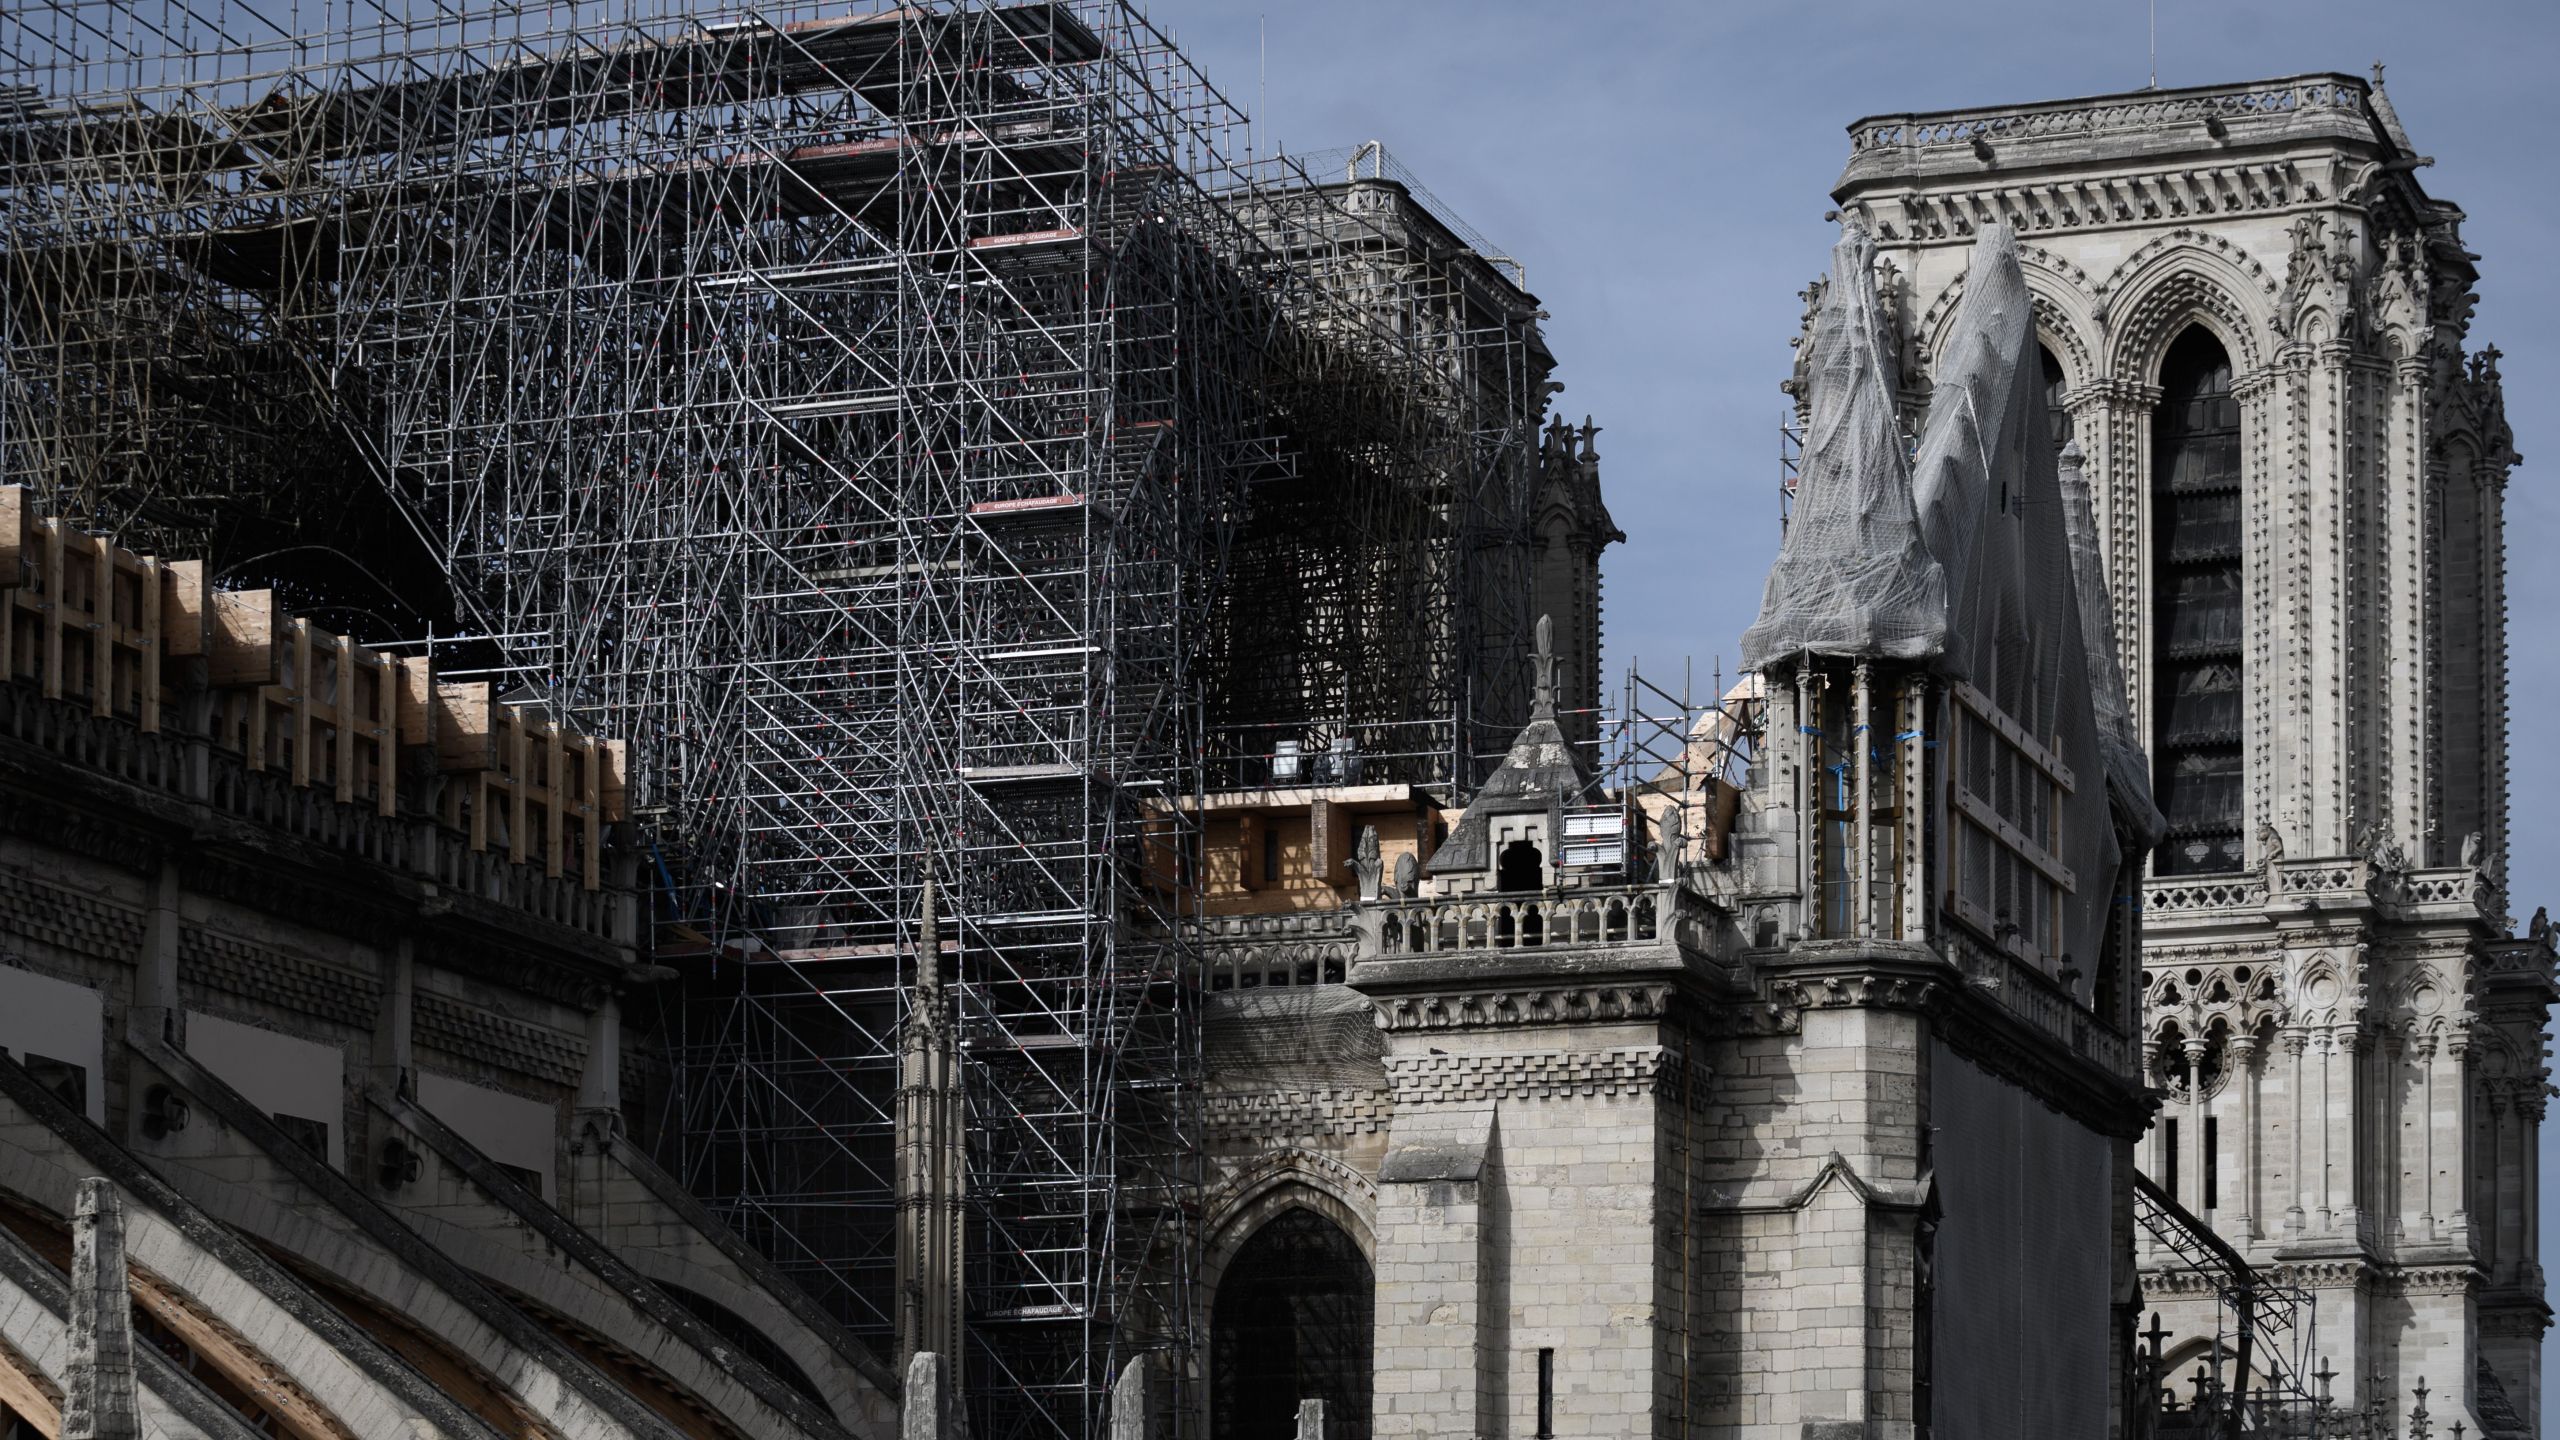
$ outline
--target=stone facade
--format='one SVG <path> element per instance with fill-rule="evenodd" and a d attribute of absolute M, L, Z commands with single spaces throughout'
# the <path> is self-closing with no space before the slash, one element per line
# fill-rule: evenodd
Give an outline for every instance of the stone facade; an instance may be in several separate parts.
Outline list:
<path fill-rule="evenodd" d="M 1951 1433 L 2104 1433 L 2114 1416 L 2133 1240 L 2119 1194 L 2146 1111 L 2125 1010 L 2095 1013 L 2092 990 L 1913 905 L 1913 917 L 1832 934 L 1796 882 L 1795 858 L 1816 848 L 1799 782 L 1822 766 L 1801 740 L 1795 688 L 1744 717 L 1755 751 L 1733 862 L 1697 862 L 1675 830 L 1633 834 L 1606 863 L 1566 866 L 1560 842 L 1596 795 L 1586 763 L 1557 720 L 1550 681 L 1539 713 L 1422 867 L 1388 864 L 1376 837 L 1353 844 L 1339 921 L 1357 956 L 1342 985 L 1236 982 L 1210 1001 L 1211 1291 L 1222 1294 L 1248 1264 L 1255 1233 L 1299 1209 L 1348 1233 L 1374 1276 L 1373 1383 L 1364 1406 L 1325 1402 L 1334 1434 L 1400 1437 L 1595 1434 L 1779 1436 Z M 1215 1364 L 1207 1378 L 1213 1435 L 1227 1432 Z M 1532 881 L 1504 871 L 1522 845 L 1539 851 Z M 1896 742 L 1917 772 L 1930 753 L 1916 732 Z M 1960 1325 L 1964 1347 L 1934 1346 L 1931 1331 Z"/>
<path fill-rule="evenodd" d="M 2545 929 L 2508 940 L 2502 493 L 2513 455 L 2494 350 L 2470 339 L 2476 273 L 2455 206 L 2434 197 L 2377 72 L 1858 121 L 1835 199 L 1878 237 L 1910 412 L 1925 411 L 1977 229 L 1996 220 L 2017 227 L 2040 340 L 2056 371 L 2054 411 L 2085 455 L 2133 713 L 2146 744 L 2174 738 L 2170 568 L 2163 368 L 2174 344 L 2200 329 L 2227 355 L 2238 420 L 2235 527 L 2239 791 L 2231 834 L 2246 856 L 2187 864 L 2175 832 L 2145 893 L 2143 1065 L 2166 1099 L 2140 1164 L 2264 1272 L 2317 1294 L 2320 1356 L 2353 1406 L 2431 1386 L 2434 1421 L 2488 1434 L 2539 1433 L 2539 1336 L 2548 1321 L 2534 1223 L 2546 1010 L 2554 991 Z M 2150 1256 L 2148 1299 L 2176 1331 L 2171 1368 L 2182 1376 L 2205 1346 L 2213 1315 Z"/>

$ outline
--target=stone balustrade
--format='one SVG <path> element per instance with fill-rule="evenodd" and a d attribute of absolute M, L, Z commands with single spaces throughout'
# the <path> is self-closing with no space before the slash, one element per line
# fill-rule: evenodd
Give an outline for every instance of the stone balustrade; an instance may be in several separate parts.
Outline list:
<path fill-rule="evenodd" d="M 2096 101 L 2070 101 L 1988 109 L 1872 118 L 1852 129 L 1852 146 L 1858 151 L 1947 147 L 2043 138 L 2067 139 L 2214 121 L 2232 125 L 2328 110 L 2360 114 L 2366 104 L 2367 87 L 2360 81 L 2337 75 L 2312 75 L 2262 85 L 2206 88 Z"/>
<path fill-rule="evenodd" d="M 1392 957 L 1472 951 L 1652 944 L 1662 939 L 1664 890 L 1656 885 L 1583 890 L 1467 896 L 1449 899 L 1414 898 L 1383 901 L 1379 907 L 1378 955 Z"/>

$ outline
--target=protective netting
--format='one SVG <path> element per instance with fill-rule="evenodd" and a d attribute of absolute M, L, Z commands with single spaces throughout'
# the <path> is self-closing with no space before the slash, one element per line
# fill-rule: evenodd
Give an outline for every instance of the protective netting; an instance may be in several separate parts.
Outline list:
<path fill-rule="evenodd" d="M 1226 992 L 1213 997 L 1204 1014 L 1204 1042 L 1208 1071 L 1222 1087 L 1240 1089 L 1355 1087 L 1384 1087 L 1384 1033 L 1377 1028 L 1374 1005 L 1363 995 L 1341 984 Z"/>
<path fill-rule="evenodd" d="M 1947 574 L 1949 637 L 1940 672 L 1970 682 L 2020 726 L 2082 771 L 2061 805 L 2060 858 L 2076 878 L 2061 952 L 2091 960 L 2101 953 L 2120 852 L 2110 815 L 2087 655 L 2029 295 L 2011 228 L 1997 224 L 1980 232 L 1932 391 L 1931 408 L 1913 467 L 1914 500 L 1928 548 Z"/>
<path fill-rule="evenodd" d="M 1798 653 L 1912 659 L 1938 655 L 1946 642 L 1947 594 L 1940 568 L 1923 541 L 1895 410 L 1896 367 L 1872 278 L 1875 247 L 1865 229 L 1851 223 L 1834 249 L 1834 266 L 1809 337 L 1808 422 L 1804 459 L 1784 546 L 1767 579 L 1761 616 L 1743 635 L 1744 665 L 1753 669 Z"/>
<path fill-rule="evenodd" d="M 1895 375 L 1875 292 L 1872 241 L 1854 225 L 1842 235 L 1811 339 L 1808 441 L 1792 520 L 1767 586 L 1761 617 L 1744 636 L 1745 663 L 1755 669 L 1799 655 L 1925 660 L 1943 678 L 1970 683 L 2022 729 L 2085 773 L 2061 801 L 2059 858 L 2075 877 L 2062 954 L 2098 956 L 2120 853 L 2109 812 L 2108 791 L 2117 790 L 2136 829 L 2157 821 L 2124 695 L 2084 486 L 2072 511 L 2056 470 L 2031 301 L 2011 228 L 1996 224 L 1980 232 L 1944 346 L 1917 452 L 1906 462 L 1893 409 Z"/>
<path fill-rule="evenodd" d="M 2150 793 L 2150 764 L 2139 740 L 2122 671 L 2112 607 L 2096 531 L 2093 502 L 2083 469 L 2083 452 L 2075 440 L 2061 451 L 2058 475 L 2090 682 L 2094 720 L 2119 813 L 2146 849 L 2166 833 L 2167 823 Z"/>

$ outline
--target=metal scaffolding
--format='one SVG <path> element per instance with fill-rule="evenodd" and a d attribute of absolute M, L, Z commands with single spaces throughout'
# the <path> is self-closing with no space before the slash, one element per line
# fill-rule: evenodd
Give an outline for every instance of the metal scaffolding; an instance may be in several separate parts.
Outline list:
<path fill-rule="evenodd" d="M 932 3 L 862 14 L 800 0 L 701 14 L 515 0 L 454 9 L 345 0 L 44 0 L 0 17 L 0 473 L 133 543 L 265 574 L 366 524 L 371 554 L 414 553 L 450 593 L 373 628 L 469 652 L 590 730 L 629 737 L 667 964 L 644 1127 L 681 1178 L 858 1329 L 887 1334 L 893 1039 L 912 976 L 918 883 L 934 871 L 970 1083 L 969 1379 L 979 1435 L 1091 1434 L 1127 1356 L 1169 1350 L 1178 1386 L 1195 1374 L 1200 1161 L 1194 798 L 1209 786 L 1270 779 L 1278 755 L 1463 788 L 1525 714 L 1530 490 L 1551 362 L 1519 276 L 1368 146 L 1333 170 L 1240 154 L 1241 118 L 1153 24 L 1121 0 Z"/>

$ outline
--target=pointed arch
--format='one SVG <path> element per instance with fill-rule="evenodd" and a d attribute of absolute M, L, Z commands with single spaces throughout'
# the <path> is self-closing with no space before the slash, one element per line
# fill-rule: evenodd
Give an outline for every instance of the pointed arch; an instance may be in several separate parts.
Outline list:
<path fill-rule="evenodd" d="M 1208 1430 L 1212 1440 L 1288 1440 L 1299 1401 L 1311 1398 L 1325 1401 L 1329 1433 L 1345 1440 L 1368 1440 L 1374 1365 L 1375 1276 L 1369 1255 L 1338 1222 L 1305 1203 L 1285 1203 L 1260 1219 L 1227 1254 L 1211 1294 Z"/>
<path fill-rule="evenodd" d="M 2144 246 L 2120 266 L 2101 289 L 2101 317 L 2108 327 L 2107 370 L 2112 376 L 2152 384 L 2172 343 L 2191 325 L 2202 326 L 2229 352 L 2236 374 L 2247 375 L 2263 367 L 2276 287 L 2258 262 L 2223 239 L 2179 229 Z"/>

